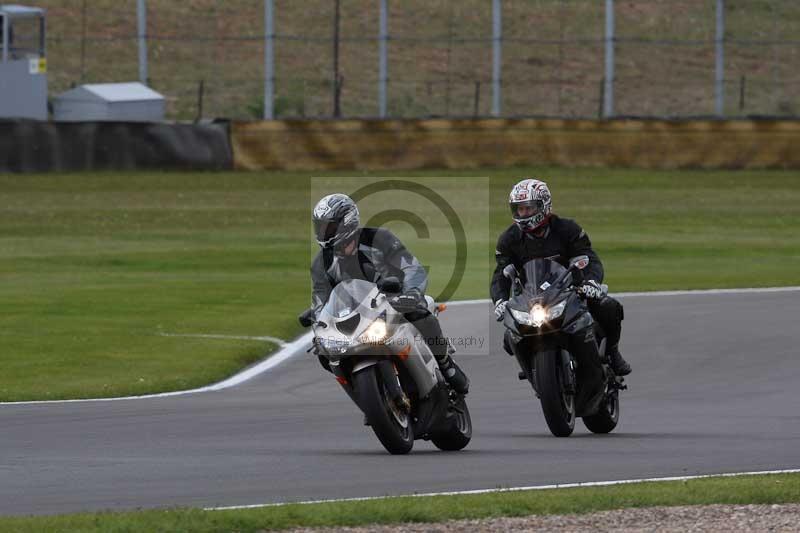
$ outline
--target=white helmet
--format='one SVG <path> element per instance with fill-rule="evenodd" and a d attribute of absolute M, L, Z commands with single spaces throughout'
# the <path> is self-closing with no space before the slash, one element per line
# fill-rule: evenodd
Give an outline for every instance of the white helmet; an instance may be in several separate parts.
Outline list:
<path fill-rule="evenodd" d="M 547 224 L 550 218 L 552 203 L 551 194 L 545 182 L 535 179 L 524 179 L 513 187 L 509 196 L 509 204 L 514 221 L 523 231 L 531 232 Z M 534 210 L 527 210 L 523 213 L 518 212 L 521 206 L 532 207 Z"/>

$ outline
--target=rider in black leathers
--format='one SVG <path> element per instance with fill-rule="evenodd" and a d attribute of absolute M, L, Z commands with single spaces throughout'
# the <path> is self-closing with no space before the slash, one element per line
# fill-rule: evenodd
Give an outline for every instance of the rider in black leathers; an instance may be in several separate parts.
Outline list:
<path fill-rule="evenodd" d="M 396 277 L 402 281 L 403 292 L 391 299 L 391 305 L 419 330 L 432 352 L 446 380 L 458 393 L 467 394 L 469 385 L 468 378 L 452 359 L 448 349 L 450 345 L 443 334 L 437 318 L 427 308 L 424 296 L 428 281 L 427 272 L 396 236 L 387 229 L 360 227 L 358 208 L 351 198 L 343 194 L 332 194 L 323 198 L 317 203 L 312 216 L 316 237 L 321 249 L 313 260 L 311 268 L 312 287 L 312 308 L 306 312 L 316 316 L 325 304 L 334 286 L 344 279 L 363 279 L 374 282 L 389 277 Z M 326 362 L 321 359 L 321 363 L 326 367 Z"/>
<path fill-rule="evenodd" d="M 495 255 L 497 265 L 492 278 L 490 293 L 495 306 L 495 315 L 498 320 L 502 320 L 512 283 L 503 275 L 504 266 L 512 263 L 520 272 L 524 263 L 537 258 L 552 258 L 566 267 L 571 258 L 582 255 L 590 257 L 589 265 L 582 271 L 584 280 L 579 290 L 586 298 L 589 311 L 605 332 L 607 341 L 606 355 L 612 368 L 617 375 L 622 376 L 631 373 L 631 367 L 622 356 L 618 346 L 621 336 L 621 323 L 624 317 L 623 306 L 616 300 L 604 294 L 600 286 L 604 275 L 602 263 L 592 248 L 590 240 L 585 231 L 573 220 L 559 217 L 551 212 L 551 196 L 546 184 L 539 180 L 527 179 L 520 182 L 512 189 L 509 200 L 514 223 L 498 237 Z"/>

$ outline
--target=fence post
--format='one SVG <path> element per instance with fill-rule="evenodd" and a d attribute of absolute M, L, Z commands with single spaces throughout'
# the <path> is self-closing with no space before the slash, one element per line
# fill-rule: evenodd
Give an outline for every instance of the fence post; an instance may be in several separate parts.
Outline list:
<path fill-rule="evenodd" d="M 496 117 L 501 115 L 501 73 L 502 51 L 502 11 L 501 0 L 493 0 L 492 15 L 493 13 L 493 59 L 492 82 L 492 107 L 491 111 L 492 115 Z"/>
<path fill-rule="evenodd" d="M 264 0 L 265 10 L 265 74 L 263 116 L 264 120 L 272 120 L 274 117 L 274 19 L 274 0 Z"/>
<path fill-rule="evenodd" d="M 724 12 L 725 8 L 724 4 L 724 0 L 717 0 L 716 5 L 716 40 L 715 38 L 716 52 L 715 81 L 715 114 L 719 117 L 724 117 L 724 45 L 725 29 Z"/>
<path fill-rule="evenodd" d="M 81 11 L 81 43 L 80 80 L 82 84 L 85 78 L 86 70 L 85 66 L 86 64 L 86 51 L 87 29 L 87 0 L 82 0 Z"/>
<path fill-rule="evenodd" d="M 475 82 L 474 100 L 473 111 L 473 118 L 477 118 L 479 114 L 480 100 L 480 89 L 481 83 L 479 80 Z"/>
<path fill-rule="evenodd" d="M 203 109 L 204 99 L 204 80 L 200 80 L 198 88 L 197 101 L 197 113 L 195 123 L 201 122 L 204 113 Z"/>
<path fill-rule="evenodd" d="M 379 118 L 385 118 L 387 111 L 387 51 L 388 29 L 388 11 L 387 0 L 380 0 L 379 37 L 379 71 L 378 82 Z"/>
<path fill-rule="evenodd" d="M 745 96 L 746 78 L 743 74 L 740 79 L 739 102 L 739 113 L 743 112 L 745 105 Z"/>
<path fill-rule="evenodd" d="M 147 42 L 147 25 L 146 10 L 147 12 L 146 0 L 138 0 L 137 5 L 137 13 L 138 29 L 137 33 L 138 47 L 139 71 L 139 79 L 142 84 L 148 85 L 148 65 Z"/>
<path fill-rule="evenodd" d="M 333 114 L 333 118 L 340 118 L 341 114 L 340 99 L 340 87 L 339 60 L 340 32 L 340 0 L 335 0 L 333 26 Z"/>
<path fill-rule="evenodd" d="M 605 71 L 603 97 L 603 117 L 607 119 L 613 117 L 614 113 L 614 77 L 615 73 L 614 44 L 615 23 L 614 18 L 614 0 L 606 0 L 605 5 Z"/>
<path fill-rule="evenodd" d="M 2 58 L 2 62 L 8 61 L 10 42 L 9 28 L 10 24 L 9 17 L 4 16 L 0 18 L 0 57 Z"/>

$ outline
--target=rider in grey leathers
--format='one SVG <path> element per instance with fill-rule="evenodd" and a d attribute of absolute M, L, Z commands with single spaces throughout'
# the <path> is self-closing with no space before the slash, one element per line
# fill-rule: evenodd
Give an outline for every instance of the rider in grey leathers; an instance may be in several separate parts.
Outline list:
<path fill-rule="evenodd" d="M 316 316 L 325 304 L 334 286 L 345 279 L 363 279 L 374 282 L 390 277 L 395 277 L 402 281 L 402 292 L 391 300 L 391 305 L 419 330 L 434 355 L 445 378 L 455 391 L 465 395 L 468 391 L 470 381 L 449 354 L 449 343 L 443 334 L 437 318 L 428 310 L 424 296 L 428 281 L 427 273 L 421 264 L 392 232 L 383 228 L 361 227 L 358 209 L 354 201 L 346 194 L 331 194 L 321 199 L 315 207 L 312 216 L 316 238 L 321 248 L 311 265 L 312 291 L 312 306 L 308 313 Z"/>

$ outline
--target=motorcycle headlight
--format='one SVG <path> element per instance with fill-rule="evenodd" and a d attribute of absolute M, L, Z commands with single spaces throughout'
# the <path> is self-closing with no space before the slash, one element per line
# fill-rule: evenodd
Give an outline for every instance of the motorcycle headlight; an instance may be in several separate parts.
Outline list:
<path fill-rule="evenodd" d="M 510 312 L 517 322 L 527 325 L 531 325 L 531 318 L 529 313 L 511 308 L 509 307 Z"/>
<path fill-rule="evenodd" d="M 542 326 L 546 322 L 559 318 L 564 312 L 566 305 L 566 300 L 565 300 L 549 308 L 546 308 L 539 304 L 535 304 L 529 312 L 520 311 L 512 308 L 509 308 L 513 317 L 520 323 L 531 326 L 538 327 Z"/>
<path fill-rule="evenodd" d="M 546 313 L 545 308 L 538 304 L 535 304 L 529 313 L 510 308 L 512 316 L 520 323 L 523 324 L 536 327 L 540 327 L 546 320 Z"/>
<path fill-rule="evenodd" d="M 530 314 L 531 324 L 535 327 L 539 327 L 546 321 L 547 317 L 547 312 L 545 308 L 539 304 L 535 304 L 531 309 Z"/>
<path fill-rule="evenodd" d="M 563 299 L 563 301 L 547 309 L 547 321 L 550 321 L 560 317 L 563 313 L 565 309 L 567 301 Z"/>
<path fill-rule="evenodd" d="M 319 337 L 317 340 L 318 345 L 326 352 L 330 354 L 341 354 L 347 351 L 350 345 L 350 342 L 346 340 L 334 338 Z"/>
<path fill-rule="evenodd" d="M 363 332 L 359 338 L 359 342 L 367 344 L 376 344 L 381 343 L 385 340 L 387 333 L 386 322 L 382 319 L 377 319 Z"/>

